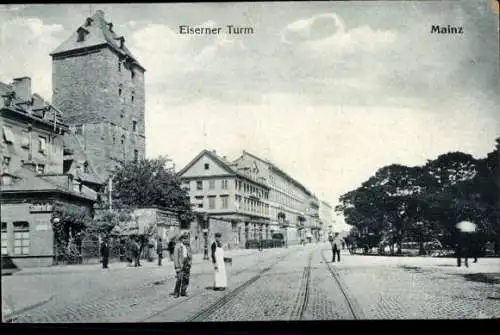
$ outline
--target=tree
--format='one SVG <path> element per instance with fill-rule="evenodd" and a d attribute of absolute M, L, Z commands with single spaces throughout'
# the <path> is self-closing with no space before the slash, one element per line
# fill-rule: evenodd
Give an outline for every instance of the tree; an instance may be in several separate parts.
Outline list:
<path fill-rule="evenodd" d="M 167 157 L 160 157 L 156 159 L 145 159 L 137 162 L 131 161 L 126 163 L 115 171 L 113 178 L 113 189 L 112 196 L 115 206 L 122 208 L 160 207 L 176 212 L 182 228 L 188 226 L 194 218 L 186 191 L 182 189 L 181 184 L 179 179 L 171 169 L 166 168 Z"/>

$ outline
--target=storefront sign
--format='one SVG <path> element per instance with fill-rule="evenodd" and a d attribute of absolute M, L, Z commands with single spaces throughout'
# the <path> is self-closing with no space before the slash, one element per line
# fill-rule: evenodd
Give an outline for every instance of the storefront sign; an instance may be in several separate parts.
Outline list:
<path fill-rule="evenodd" d="M 30 212 L 52 212 L 53 210 L 53 206 L 49 203 L 33 203 L 35 204 L 30 204 L 29 209 Z"/>

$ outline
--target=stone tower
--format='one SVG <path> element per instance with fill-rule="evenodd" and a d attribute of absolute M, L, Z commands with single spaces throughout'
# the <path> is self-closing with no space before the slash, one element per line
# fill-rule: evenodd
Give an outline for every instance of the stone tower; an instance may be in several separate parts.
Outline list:
<path fill-rule="evenodd" d="M 144 69 L 134 57 L 125 44 L 125 38 L 114 31 L 112 23 L 105 21 L 103 10 L 98 10 L 93 16 L 88 18 L 64 43 L 51 53 L 53 66 L 53 95 L 52 104 L 61 110 L 70 129 L 78 138 L 86 153 L 93 163 L 96 171 L 105 181 L 108 177 L 111 171 L 124 160 L 142 160 L 145 155 L 145 100 Z"/>

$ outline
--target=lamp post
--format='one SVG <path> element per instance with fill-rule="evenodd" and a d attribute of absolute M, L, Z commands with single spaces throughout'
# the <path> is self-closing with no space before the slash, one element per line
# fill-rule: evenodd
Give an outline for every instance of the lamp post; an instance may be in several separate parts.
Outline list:
<path fill-rule="evenodd" d="M 208 234 L 209 222 L 209 218 L 207 213 L 205 213 L 204 216 L 204 221 L 203 219 L 204 225 L 203 233 L 204 239 L 204 255 L 203 260 L 209 260 L 208 253 Z"/>
<path fill-rule="evenodd" d="M 419 250 L 419 255 L 425 255 L 424 245 L 423 240 L 423 229 L 424 223 L 421 221 L 420 221 L 415 224 L 419 227 L 420 238 L 419 245 L 420 243 Z"/>

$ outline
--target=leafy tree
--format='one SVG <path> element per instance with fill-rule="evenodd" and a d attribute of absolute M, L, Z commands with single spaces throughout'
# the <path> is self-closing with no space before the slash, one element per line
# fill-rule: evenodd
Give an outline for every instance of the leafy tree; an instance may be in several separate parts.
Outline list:
<path fill-rule="evenodd" d="M 77 233 L 84 232 L 86 228 L 92 225 L 92 219 L 91 212 L 87 208 L 67 203 L 60 202 L 56 202 L 55 201 L 51 219 L 54 235 L 54 243 L 56 255 L 64 259 L 67 259 L 73 256 L 70 244 L 71 237 L 76 235 Z"/>
<path fill-rule="evenodd" d="M 122 208 L 159 207 L 168 209 L 176 212 L 183 228 L 187 227 L 194 218 L 189 201 L 187 199 L 187 192 L 183 190 L 179 179 L 172 170 L 166 168 L 167 159 L 163 156 L 156 159 L 145 159 L 137 162 L 131 161 L 126 163 L 115 171 L 113 178 L 113 187 L 112 196 L 115 206 Z"/>

